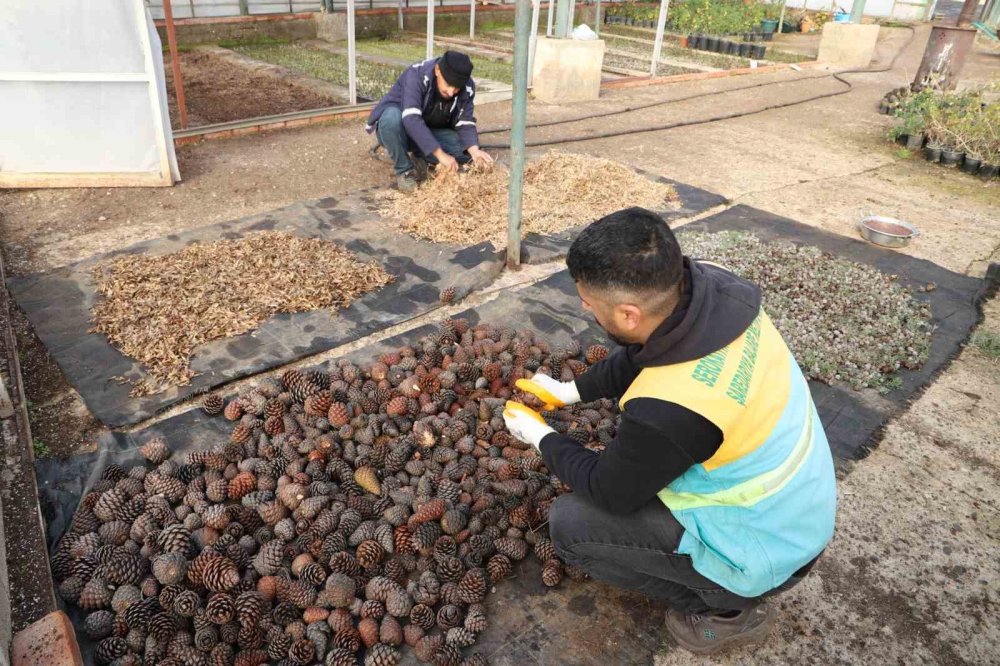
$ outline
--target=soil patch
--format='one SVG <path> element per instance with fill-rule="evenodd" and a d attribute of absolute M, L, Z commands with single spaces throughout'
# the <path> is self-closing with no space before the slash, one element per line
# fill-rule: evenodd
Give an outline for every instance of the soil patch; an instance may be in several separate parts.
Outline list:
<path fill-rule="evenodd" d="M 189 126 L 196 126 L 326 107 L 337 104 L 338 100 L 303 88 L 292 82 L 280 79 L 261 72 L 254 72 L 207 52 L 198 49 L 179 54 L 189 117 Z M 169 54 L 163 54 L 172 127 L 179 128 L 179 122 Z"/>

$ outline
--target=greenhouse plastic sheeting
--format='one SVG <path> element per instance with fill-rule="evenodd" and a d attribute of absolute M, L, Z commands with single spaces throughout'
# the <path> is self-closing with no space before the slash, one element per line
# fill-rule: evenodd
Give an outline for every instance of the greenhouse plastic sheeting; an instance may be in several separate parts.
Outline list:
<path fill-rule="evenodd" d="M 166 101 L 160 41 L 141 0 L 108 0 L 96 3 L 69 3 L 53 0 L 3 0 L 0 21 L 0 185 L 18 186 L 18 177 L 85 176 L 92 179 L 95 174 L 124 177 L 139 174 L 147 177 L 147 184 L 168 184 L 178 176 Z"/>
<path fill-rule="evenodd" d="M 216 224 L 138 244 L 114 253 L 95 257 L 50 273 L 8 280 L 10 290 L 48 350 L 94 415 L 111 427 L 136 423 L 183 399 L 243 376 L 258 373 L 338 346 L 440 307 L 440 290 L 454 286 L 460 295 L 487 285 L 502 270 L 503 258 L 490 243 L 461 247 L 419 241 L 399 231 L 395 225 L 379 219 L 371 192 L 359 192 L 341 199 L 329 198 L 291 206 L 232 222 Z M 358 255 L 364 261 L 375 260 L 397 279 L 382 289 L 365 294 L 349 306 L 335 312 L 327 310 L 279 314 L 260 324 L 255 331 L 202 344 L 192 355 L 191 368 L 198 373 L 188 386 L 175 387 L 146 397 L 130 398 L 131 386 L 116 379 L 121 376 L 136 381 L 147 376 L 139 364 L 114 348 L 103 334 L 90 333 L 90 309 L 97 298 L 92 273 L 94 266 L 121 254 L 167 254 L 194 243 L 236 238 L 263 230 L 280 230 L 334 241 Z"/>

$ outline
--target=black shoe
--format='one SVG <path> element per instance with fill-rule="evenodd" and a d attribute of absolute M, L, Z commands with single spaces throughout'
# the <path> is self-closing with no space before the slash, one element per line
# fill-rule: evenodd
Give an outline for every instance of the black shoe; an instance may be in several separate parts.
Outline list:
<path fill-rule="evenodd" d="M 418 181 L 416 177 L 415 170 L 412 169 L 401 174 L 397 175 L 397 188 L 404 193 L 413 193 L 418 187 Z"/>

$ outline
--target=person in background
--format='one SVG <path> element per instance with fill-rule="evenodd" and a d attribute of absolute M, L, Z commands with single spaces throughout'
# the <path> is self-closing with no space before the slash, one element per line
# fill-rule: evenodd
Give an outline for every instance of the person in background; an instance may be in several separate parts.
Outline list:
<path fill-rule="evenodd" d="M 490 168 L 494 160 L 480 148 L 474 109 L 475 83 L 472 78 L 473 64 L 465 53 L 449 50 L 440 57 L 414 64 L 404 71 L 389 91 L 372 110 L 367 122 L 367 132 L 375 134 L 378 144 L 369 151 L 373 158 L 392 163 L 399 191 L 412 192 L 426 175 L 426 164 L 433 164 L 440 173 L 455 173 L 461 165 L 471 162 Z"/>

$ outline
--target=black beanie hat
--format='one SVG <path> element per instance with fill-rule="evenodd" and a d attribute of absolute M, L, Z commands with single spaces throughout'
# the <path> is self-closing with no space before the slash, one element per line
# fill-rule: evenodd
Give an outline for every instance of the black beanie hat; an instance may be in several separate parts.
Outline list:
<path fill-rule="evenodd" d="M 457 51 L 449 50 L 444 53 L 440 58 L 438 62 L 441 73 L 448 84 L 459 88 L 464 87 L 471 76 L 473 65 L 471 60 L 468 55 Z"/>

